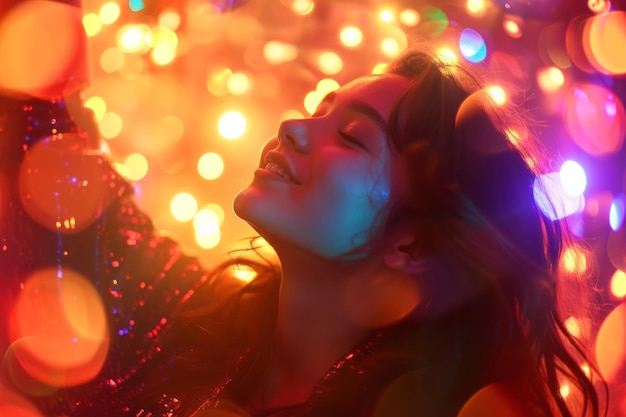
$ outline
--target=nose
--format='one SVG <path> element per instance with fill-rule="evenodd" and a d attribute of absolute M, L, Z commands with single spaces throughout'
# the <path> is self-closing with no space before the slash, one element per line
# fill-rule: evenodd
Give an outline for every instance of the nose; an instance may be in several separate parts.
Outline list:
<path fill-rule="evenodd" d="M 280 143 L 291 147 L 298 152 L 303 153 L 308 153 L 310 150 L 310 143 L 309 134 L 303 120 L 285 120 L 280 125 L 278 132 L 278 138 Z"/>

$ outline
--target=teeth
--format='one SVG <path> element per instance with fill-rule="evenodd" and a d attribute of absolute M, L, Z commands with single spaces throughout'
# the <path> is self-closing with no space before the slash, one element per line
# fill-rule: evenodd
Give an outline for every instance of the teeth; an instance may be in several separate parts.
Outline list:
<path fill-rule="evenodd" d="M 292 178 L 288 173 L 275 163 L 273 162 L 269 162 L 265 165 L 265 169 L 266 169 L 275 173 L 290 181 L 292 180 Z"/>

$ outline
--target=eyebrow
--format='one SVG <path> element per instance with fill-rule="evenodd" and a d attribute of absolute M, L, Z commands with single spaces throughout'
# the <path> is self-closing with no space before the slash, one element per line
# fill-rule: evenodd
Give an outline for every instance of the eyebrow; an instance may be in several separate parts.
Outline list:
<path fill-rule="evenodd" d="M 388 126 L 386 121 L 378 111 L 368 104 L 364 102 L 358 100 L 354 100 L 347 103 L 347 107 L 348 109 L 362 114 L 371 120 L 375 122 L 382 132 L 387 132 Z M 321 103 L 331 103 L 335 100 L 336 94 L 335 92 L 331 92 L 325 96 Z"/>

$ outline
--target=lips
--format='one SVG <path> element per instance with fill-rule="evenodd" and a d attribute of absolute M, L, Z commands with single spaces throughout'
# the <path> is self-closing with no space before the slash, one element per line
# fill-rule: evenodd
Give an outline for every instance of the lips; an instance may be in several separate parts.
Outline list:
<path fill-rule="evenodd" d="M 270 151 L 264 159 L 264 165 L 261 167 L 265 170 L 273 173 L 283 178 L 288 181 L 297 184 L 301 184 L 295 176 L 293 168 L 291 166 L 288 160 L 284 158 L 281 154 L 274 151 Z"/>

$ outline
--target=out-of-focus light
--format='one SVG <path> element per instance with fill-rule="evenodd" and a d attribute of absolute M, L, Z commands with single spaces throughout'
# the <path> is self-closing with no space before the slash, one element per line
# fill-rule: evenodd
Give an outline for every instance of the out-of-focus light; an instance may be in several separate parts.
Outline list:
<path fill-rule="evenodd" d="M 561 266 L 566 272 L 570 273 L 579 274 L 583 274 L 587 270 L 588 266 L 587 257 L 584 251 L 580 248 L 576 246 L 568 246 L 563 252 L 559 261 Z"/>
<path fill-rule="evenodd" d="M 394 14 L 392 10 L 388 9 L 385 9 L 380 12 L 380 19 L 385 22 L 392 22 L 394 19 Z"/>
<path fill-rule="evenodd" d="M 506 33 L 511 37 L 516 39 L 522 37 L 522 23 L 523 23 L 522 19 L 516 16 L 506 15 L 503 20 L 503 28 Z"/>
<path fill-rule="evenodd" d="M 178 44 L 178 36 L 175 32 L 163 26 L 154 26 L 146 35 L 146 43 L 153 48 L 151 55 L 152 60 L 157 64 L 163 66 L 172 62 L 175 57 Z"/>
<path fill-rule="evenodd" d="M 101 22 L 105 25 L 110 25 L 114 23 L 119 19 L 121 12 L 120 6 L 114 2 L 110 2 L 103 4 L 99 10 L 99 15 Z"/>
<path fill-rule="evenodd" d="M 200 157 L 197 164 L 197 169 L 200 176 L 205 179 L 209 180 L 213 180 L 218 178 L 222 175 L 224 168 L 224 162 L 220 155 L 216 153 L 212 152 L 207 152 Z"/>
<path fill-rule="evenodd" d="M 562 219 L 573 214 L 581 212 L 584 208 L 584 199 L 582 195 L 578 196 L 571 196 L 563 189 L 558 171 L 539 176 L 535 181 L 533 187 L 534 199 L 541 211 L 552 220 Z"/>
<path fill-rule="evenodd" d="M 82 21 L 83 26 L 85 30 L 85 32 L 88 37 L 92 37 L 98 34 L 101 30 L 103 26 L 101 21 L 98 15 L 94 13 L 88 13 L 83 16 Z"/>
<path fill-rule="evenodd" d="M 217 216 L 220 224 L 224 222 L 225 216 L 225 212 L 224 210 L 219 204 L 215 203 L 209 203 L 202 208 L 208 210 L 209 210 L 214 212 Z"/>
<path fill-rule="evenodd" d="M 130 176 L 128 168 L 123 163 L 119 162 L 113 162 L 112 164 L 115 171 L 119 173 L 121 175 L 126 178 L 129 178 Z M 102 142 L 105 143 L 107 142 Z"/>
<path fill-rule="evenodd" d="M 588 59 L 595 69 L 603 73 L 621 75 L 626 74 L 626 58 L 622 52 L 626 39 L 626 11 L 615 11 L 594 16 L 587 20 L 583 34 L 583 41 L 584 51 Z"/>
<path fill-rule="evenodd" d="M 248 92 L 250 88 L 250 81 L 247 75 L 240 73 L 234 73 L 230 75 L 227 81 L 227 88 L 230 93 L 234 95 L 242 95 Z"/>
<path fill-rule="evenodd" d="M 623 226 L 626 215 L 626 198 L 622 193 L 614 198 L 611 204 L 609 215 L 609 222 L 610 226 L 613 231 L 618 231 Z"/>
<path fill-rule="evenodd" d="M 149 164 L 147 158 L 143 155 L 139 153 L 130 153 L 125 160 L 124 164 L 128 170 L 128 178 L 132 181 L 138 181 L 144 178 L 148 172 L 149 168 Z"/>
<path fill-rule="evenodd" d="M 466 8 L 468 12 L 474 15 L 482 15 L 485 11 L 486 7 L 486 3 L 485 0 L 467 0 L 466 4 Z"/>
<path fill-rule="evenodd" d="M 537 82 L 540 88 L 545 92 L 553 92 L 557 91 L 564 85 L 565 79 L 563 73 L 559 68 L 555 67 L 549 67 L 540 69 L 537 73 Z"/>
<path fill-rule="evenodd" d="M 353 26 L 347 26 L 342 29 L 339 36 L 341 43 L 345 46 L 349 48 L 354 48 L 360 45 L 363 38 L 363 34 L 359 27 Z"/>
<path fill-rule="evenodd" d="M 429 37 L 433 38 L 443 34 L 449 26 L 450 24 L 448 17 L 442 9 L 432 6 L 424 6 L 420 8 L 421 16 L 420 27 Z"/>
<path fill-rule="evenodd" d="M 119 30 L 117 36 L 117 45 L 124 53 L 143 53 L 150 49 L 146 41 L 147 33 L 149 32 L 149 28 L 144 25 L 126 25 Z"/>
<path fill-rule="evenodd" d="M 459 40 L 459 46 L 461 53 L 469 62 L 476 63 L 481 62 L 486 58 L 487 50 L 485 42 L 481 35 L 477 31 L 467 28 L 462 31 Z"/>
<path fill-rule="evenodd" d="M 622 298 L 626 297 L 626 272 L 618 269 L 614 273 L 611 278 L 610 283 L 610 291 L 611 295 L 617 298 Z"/>
<path fill-rule="evenodd" d="M 343 68 L 343 62 L 340 56 L 333 52 L 328 51 L 321 54 L 318 59 L 318 69 L 325 74 L 330 75 L 334 75 L 340 72 Z"/>
<path fill-rule="evenodd" d="M 388 63 L 379 63 L 375 65 L 372 70 L 372 74 L 381 74 L 385 73 L 388 67 Z"/>
<path fill-rule="evenodd" d="M 103 137 L 107 139 L 111 139 L 119 135 L 122 129 L 123 124 L 121 116 L 119 114 L 112 112 L 108 112 L 104 114 L 98 124 L 100 132 Z"/>
<path fill-rule="evenodd" d="M 304 115 L 299 111 L 294 109 L 290 109 L 282 113 L 279 117 L 279 121 L 303 119 Z"/>
<path fill-rule="evenodd" d="M 623 144 L 626 131 L 626 113 L 620 98 L 604 86 L 590 83 L 578 83 L 570 89 L 564 100 L 563 111 L 566 126 L 572 138 L 580 148 L 589 154 L 595 156 L 610 154 L 619 150 Z"/>
<path fill-rule="evenodd" d="M 297 14 L 302 15 L 307 15 L 311 13 L 313 11 L 315 4 L 312 0 L 294 0 L 291 7 L 293 11 Z"/>
<path fill-rule="evenodd" d="M 221 135 L 226 139 L 236 139 L 243 135 L 245 131 L 246 127 L 246 119 L 240 112 L 232 110 L 227 112 L 220 117 L 218 124 L 218 130 Z"/>
<path fill-rule="evenodd" d="M 120 70 L 123 67 L 125 60 L 124 54 L 116 47 L 111 47 L 103 51 L 100 57 L 100 65 L 103 71 L 107 73 L 113 73 Z"/>
<path fill-rule="evenodd" d="M 222 67 L 215 69 L 208 74 L 206 84 L 207 89 L 212 95 L 217 96 L 225 96 L 228 92 L 227 85 L 228 79 L 233 73 L 231 69 L 226 67 Z"/>
<path fill-rule="evenodd" d="M 563 163 L 560 170 L 560 180 L 563 188 L 570 196 L 578 196 L 583 194 L 587 185 L 587 179 L 586 174 L 582 166 L 576 162 L 571 160 L 568 160 Z"/>
<path fill-rule="evenodd" d="M 286 62 L 292 61 L 297 57 L 298 53 L 297 48 L 293 45 L 282 42 L 276 41 L 268 41 L 264 46 L 263 51 L 263 55 L 269 64 L 275 65 Z"/>
<path fill-rule="evenodd" d="M 244 264 L 235 264 L 233 267 L 233 276 L 243 282 L 248 283 L 252 281 L 256 278 L 257 274 L 255 270 L 249 266 Z"/>
<path fill-rule="evenodd" d="M 626 303 L 622 303 L 609 313 L 600 327 L 596 339 L 595 353 L 597 364 L 601 374 L 608 383 L 619 382 L 619 377 L 626 369 L 626 337 L 624 337 L 624 330 L 626 327 Z"/>
<path fill-rule="evenodd" d="M 326 95 L 318 91 L 311 91 L 305 95 L 304 102 L 304 108 L 309 114 L 313 114 L 317 108 L 319 104 L 323 99 Z"/>
<path fill-rule="evenodd" d="M 158 20 L 158 25 L 165 27 L 175 32 L 180 26 L 181 22 L 181 18 L 180 14 L 173 10 L 165 10 L 159 15 Z"/>
<path fill-rule="evenodd" d="M 505 104 L 507 100 L 507 96 L 505 90 L 499 86 L 495 85 L 491 86 L 485 88 L 485 91 L 488 95 L 497 105 L 501 106 Z"/>
<path fill-rule="evenodd" d="M 72 87 L 76 79 L 80 84 L 87 79 L 84 45 L 85 30 L 83 26 L 80 8 L 67 2 L 39 1 L 13 1 L 14 7 L 10 7 L 8 11 L 2 7 L 8 3 L 2 1 L 0 28 L 0 90 L 6 90 L 43 98 L 66 94 L 65 87 Z M 71 79 L 71 83 L 64 82 Z"/>
<path fill-rule="evenodd" d="M 330 78 L 325 78 L 321 80 L 316 84 L 316 90 L 325 95 L 340 88 L 340 86 L 338 82 Z"/>
<path fill-rule="evenodd" d="M 84 101 L 84 107 L 88 108 L 92 110 L 96 121 L 100 121 L 103 117 L 106 112 L 107 107 L 105 100 L 98 96 L 93 96 Z"/>
<path fill-rule="evenodd" d="M 198 208 L 197 202 L 194 196 L 190 194 L 185 192 L 181 192 L 173 197 L 170 204 L 170 209 L 173 217 L 179 221 L 184 222 L 192 219 L 196 213 Z"/>
<path fill-rule="evenodd" d="M 570 384 L 564 383 L 560 386 L 559 392 L 562 398 L 566 398 L 570 395 L 571 389 L 569 385 Z"/>
<path fill-rule="evenodd" d="M 210 209 L 204 208 L 196 213 L 193 219 L 193 225 L 195 229 L 197 234 L 208 235 L 214 234 L 219 231 L 220 223 L 220 219 L 217 213 Z"/>
<path fill-rule="evenodd" d="M 196 243 L 203 249 L 211 249 L 216 247 L 219 243 L 221 239 L 221 234 L 220 230 L 218 230 L 211 234 L 196 233 L 195 236 Z"/>
<path fill-rule="evenodd" d="M 109 331 L 105 310 L 100 296 L 91 282 L 79 273 L 65 267 L 61 269 L 54 267 L 37 270 L 26 279 L 10 317 L 12 346 L 4 357 L 6 369 L 22 368 L 19 373 L 11 373 L 12 377 L 17 378 L 16 385 L 20 386 L 26 375 L 34 380 L 52 387 L 71 386 L 84 383 L 95 377 L 102 367 L 108 351 Z M 11 414 L 11 416 L 34 416 L 30 414 Z M 0 397 L 0 403 L 6 398 Z"/>
<path fill-rule="evenodd" d="M 15 392 L 4 387 L 0 387 L 0 415 L 4 416 L 19 417 L 43 417 L 42 413 L 38 411 L 36 407 L 23 397 Z M 10 357 L 10 348 L 6 355 Z M 10 367 L 5 362 L 5 367 Z M 4 360 L 7 361 L 6 356 Z"/>
<path fill-rule="evenodd" d="M 408 27 L 414 27 L 418 25 L 420 21 L 420 15 L 416 10 L 412 9 L 404 9 L 399 13 L 398 18 L 400 22 L 404 25 Z"/>
<path fill-rule="evenodd" d="M 587 4 L 589 9 L 593 12 L 597 14 L 600 14 L 609 12 L 611 8 L 611 2 L 608 0 L 588 0 Z"/>
<path fill-rule="evenodd" d="M 129 0 L 129 7 L 131 11 L 136 12 L 143 10 L 145 7 L 143 0 Z"/>
<path fill-rule="evenodd" d="M 383 55 L 389 58 L 393 58 L 399 55 L 402 49 L 400 44 L 397 39 L 391 38 L 386 38 L 381 41 L 380 46 L 381 51 Z"/>

